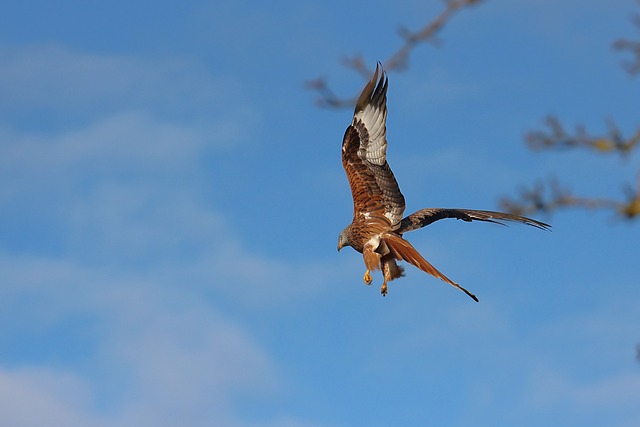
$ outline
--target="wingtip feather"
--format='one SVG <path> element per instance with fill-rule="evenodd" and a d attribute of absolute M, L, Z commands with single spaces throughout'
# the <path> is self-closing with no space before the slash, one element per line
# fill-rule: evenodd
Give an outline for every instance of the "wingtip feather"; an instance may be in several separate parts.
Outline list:
<path fill-rule="evenodd" d="M 366 84 L 357 100 L 354 112 L 354 115 L 363 110 L 367 105 L 373 101 L 375 103 L 380 103 L 385 98 L 388 87 L 388 78 L 381 62 L 378 62 L 374 73 L 370 81 Z"/>

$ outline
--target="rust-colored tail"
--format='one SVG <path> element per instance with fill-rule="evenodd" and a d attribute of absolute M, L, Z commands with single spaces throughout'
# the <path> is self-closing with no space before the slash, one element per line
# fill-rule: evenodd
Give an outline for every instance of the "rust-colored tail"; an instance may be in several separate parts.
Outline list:
<path fill-rule="evenodd" d="M 478 302 L 478 298 L 472 293 L 447 277 L 426 260 L 410 243 L 402 238 L 402 237 L 390 234 L 384 237 L 384 239 L 392 254 L 397 260 L 404 260 L 425 272 L 449 284 L 462 291 L 477 302 Z"/>

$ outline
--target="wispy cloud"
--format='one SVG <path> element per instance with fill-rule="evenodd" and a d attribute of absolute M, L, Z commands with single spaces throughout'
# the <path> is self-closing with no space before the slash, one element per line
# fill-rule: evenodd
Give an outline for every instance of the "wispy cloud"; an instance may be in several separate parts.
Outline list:
<path fill-rule="evenodd" d="M 30 427 L 38 425 L 47 425 L 53 427 L 95 427 L 107 425 L 86 414 L 87 397 L 90 393 L 86 383 L 72 374 L 43 368 L 22 368 L 14 370 L 0 370 L 0 409 L 3 415 L 3 423 L 17 427 Z"/>
<path fill-rule="evenodd" d="M 279 381 L 276 366 L 245 329 L 227 319 L 212 305 L 204 301 L 187 282 L 182 288 L 164 286 L 160 281 L 144 275 L 120 274 L 94 267 L 76 266 L 72 262 L 45 260 L 29 257 L 13 257 L 3 254 L 0 263 L 6 282 L 2 292 L 3 302 L 13 305 L 13 310 L 3 309 L 3 319 L 10 315 L 17 328 L 2 337 L 5 342 L 14 342 L 23 333 L 45 336 L 71 347 L 84 346 L 83 355 L 74 356 L 70 366 L 63 359 L 52 366 L 45 356 L 44 363 L 20 363 L 18 369 L 0 375 L 2 388 L 13 393 L 10 419 L 24 420 L 24 425 L 35 425 L 33 416 L 51 416 L 51 420 L 59 419 L 60 425 L 82 425 L 86 420 L 99 419 L 107 425 L 120 425 L 132 418 L 145 424 L 174 425 L 179 419 L 192 419 L 191 425 L 208 425 L 213 420 L 225 421 L 225 417 L 234 418 L 233 402 L 236 395 L 262 395 L 279 391 Z M 40 346 L 21 343 L 12 352 L 22 360 L 37 359 Z M 76 332 L 89 327 L 92 338 L 83 343 L 75 341 L 85 335 Z"/>
<path fill-rule="evenodd" d="M 4 48 L 0 79 L 0 110 L 63 110 L 67 115 L 90 109 L 89 117 L 58 129 L 25 128 L 10 121 L 0 124 L 0 217 L 6 226 L 0 246 L 0 268 L 2 275 L 0 319 L 17 327 L 3 330 L 0 339 L 13 349 L 0 360 L 0 394 L 4 395 L 3 418 L 16 426 L 205 425 L 253 425 L 254 421 L 236 411 L 237 397 L 278 394 L 283 380 L 278 366 L 245 326 L 226 317 L 221 303 L 208 297 L 214 291 L 241 305 L 256 307 L 271 298 L 272 304 L 318 291 L 322 275 L 297 287 L 288 286 L 310 270 L 325 274 L 320 265 L 296 266 L 277 256 L 267 257 L 248 248 L 234 225 L 209 200 L 226 183 L 210 181 L 202 157 L 245 141 L 258 123 L 238 84 L 231 78 L 216 79 L 190 61 L 150 60 L 72 52 L 59 46 L 44 45 L 18 49 Z M 288 414 L 279 412 L 268 424 L 276 426 L 309 425 Z M 184 119 L 181 108 L 188 106 L 197 116 L 210 106 L 210 121 Z M 48 350 L 65 353 L 68 357 L 46 354 Z M 214 167 L 231 167 L 219 161 Z"/>
<path fill-rule="evenodd" d="M 46 111 L 50 114 L 61 113 L 78 115 L 111 113 L 123 110 L 143 110 L 159 112 L 167 115 L 202 115 L 207 108 L 211 117 L 246 108 L 246 100 L 241 83 L 231 75 L 213 75 L 202 63 L 178 57 L 160 58 L 145 58 L 120 55 L 77 52 L 55 44 L 38 44 L 20 47 L 0 46 L 0 111 L 6 114 L 18 111 Z M 224 108 L 220 108 L 224 99 Z"/>

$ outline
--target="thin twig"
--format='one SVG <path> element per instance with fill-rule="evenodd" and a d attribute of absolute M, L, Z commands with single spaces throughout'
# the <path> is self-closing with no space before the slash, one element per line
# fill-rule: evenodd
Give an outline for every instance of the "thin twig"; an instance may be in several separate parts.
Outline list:
<path fill-rule="evenodd" d="M 635 57 L 632 60 L 624 61 L 622 65 L 631 75 L 636 75 L 640 74 L 640 41 L 624 39 L 616 40 L 613 45 L 614 49 L 629 52 Z M 632 19 L 633 24 L 640 30 L 640 13 L 633 16 Z M 639 7 L 640 5 L 640 0 L 637 0 Z"/>
<path fill-rule="evenodd" d="M 553 149 L 566 149 L 582 147 L 601 153 L 618 153 L 623 156 L 628 156 L 635 148 L 640 147 L 640 128 L 637 129 L 634 134 L 629 137 L 625 137 L 613 121 L 609 121 L 608 126 L 609 129 L 607 134 L 597 136 L 589 134 L 584 126 L 578 126 L 574 134 L 567 132 L 559 119 L 554 116 L 548 116 L 545 121 L 548 131 L 536 131 L 530 132 L 525 136 L 525 140 L 528 146 L 534 150 Z"/>
<path fill-rule="evenodd" d="M 453 17 L 457 13 L 464 8 L 476 5 L 486 0 L 445 0 L 445 6 L 438 16 L 428 23 L 420 31 L 414 32 L 401 27 L 398 32 L 404 41 L 403 45 L 383 63 L 387 72 L 405 70 L 408 66 L 409 57 L 413 49 L 420 43 L 435 42 L 437 35 L 442 29 Z M 324 77 L 319 77 L 313 80 L 306 82 L 305 87 L 318 93 L 319 97 L 316 102 L 319 106 L 337 108 L 350 107 L 355 104 L 356 96 L 348 97 L 340 97 L 330 88 Z M 343 65 L 361 75 L 365 80 L 369 79 L 373 72 L 367 65 L 367 61 L 360 55 L 342 58 Z"/>
<path fill-rule="evenodd" d="M 617 217 L 627 219 L 635 219 L 640 217 L 640 172 L 639 172 L 636 188 L 627 187 L 624 200 L 616 200 L 608 198 L 600 198 L 576 196 L 569 189 L 560 187 L 556 180 L 552 180 L 546 185 L 539 183 L 530 188 L 521 188 L 518 198 L 503 198 L 500 202 L 501 208 L 513 214 L 524 215 L 549 214 L 559 209 L 566 208 L 580 208 L 590 210 L 609 210 Z"/>

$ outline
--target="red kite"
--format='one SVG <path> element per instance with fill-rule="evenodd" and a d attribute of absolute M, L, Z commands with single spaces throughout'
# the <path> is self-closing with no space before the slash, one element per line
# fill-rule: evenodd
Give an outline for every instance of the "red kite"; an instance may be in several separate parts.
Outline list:
<path fill-rule="evenodd" d="M 405 261 L 464 292 L 477 302 L 476 296 L 444 275 L 432 265 L 403 237 L 404 233 L 424 227 L 440 219 L 453 218 L 469 222 L 475 220 L 501 224 L 505 221 L 519 222 L 542 229 L 549 229 L 550 225 L 533 219 L 501 212 L 461 209 L 433 208 L 422 209 L 404 218 L 405 201 L 397 182 L 386 160 L 386 118 L 387 114 L 386 99 L 388 80 L 383 69 L 377 67 L 372 79 L 367 83 L 357 101 L 352 122 L 345 132 L 342 145 L 342 162 L 350 184 L 354 205 L 353 222 L 339 234 L 338 251 L 345 246 L 350 246 L 363 255 L 365 267 L 364 281 L 367 285 L 372 283 L 371 271 L 382 270 L 384 280 L 380 290 L 384 297 L 387 292 L 387 283 L 404 275 L 404 270 L 396 261 Z"/>

